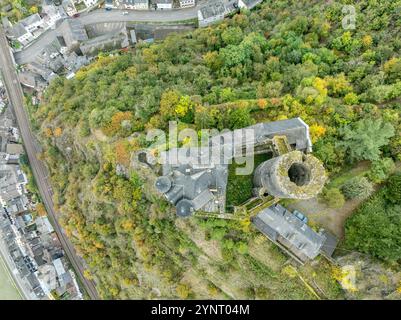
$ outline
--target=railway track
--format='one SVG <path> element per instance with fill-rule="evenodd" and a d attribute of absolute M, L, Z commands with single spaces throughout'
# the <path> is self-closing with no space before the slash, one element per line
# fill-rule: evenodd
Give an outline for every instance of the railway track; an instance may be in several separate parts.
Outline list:
<path fill-rule="evenodd" d="M 0 26 L 0 65 L 11 106 L 15 115 L 31 168 L 34 176 L 43 202 L 46 208 L 50 222 L 51 222 L 67 256 L 73 267 L 80 281 L 83 285 L 90 298 L 96 300 L 99 298 L 94 282 L 89 280 L 84 277 L 83 259 L 78 257 L 72 244 L 57 221 L 57 216 L 54 207 L 51 188 L 48 179 L 48 170 L 44 165 L 37 157 L 37 153 L 40 151 L 35 143 L 35 139 L 30 127 L 28 116 L 24 107 L 24 96 L 18 77 L 5 34 L 3 29 Z"/>

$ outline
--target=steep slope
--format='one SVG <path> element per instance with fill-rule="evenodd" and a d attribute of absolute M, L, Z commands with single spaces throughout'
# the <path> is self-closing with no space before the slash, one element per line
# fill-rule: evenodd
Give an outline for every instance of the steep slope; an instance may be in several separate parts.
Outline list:
<path fill-rule="evenodd" d="M 87 276 L 95 278 L 101 297 L 111 299 L 166 297 L 197 298 L 260 298 L 291 299 L 316 298 L 314 294 L 287 268 L 286 257 L 247 224 L 222 220 L 176 219 L 173 210 L 152 188 L 155 175 L 152 171 L 130 166 L 131 153 L 149 145 L 145 138 L 147 128 L 167 129 L 168 120 L 178 120 L 181 127 L 231 129 L 262 121 L 269 121 L 300 116 L 310 125 L 316 155 L 322 159 L 330 172 L 337 172 L 350 161 L 357 161 L 350 149 L 352 139 L 347 140 L 346 131 L 358 132 L 353 123 L 382 119 L 391 126 L 393 133 L 383 137 L 383 143 L 372 149 L 377 157 L 400 157 L 401 143 L 399 139 L 401 79 L 400 38 L 400 1 L 377 2 L 358 1 L 358 29 L 345 31 L 341 26 L 342 6 L 334 1 L 264 1 L 261 8 L 251 12 L 245 11 L 218 25 L 183 35 L 172 35 L 160 44 L 142 44 L 133 52 L 101 56 L 89 66 L 84 68 L 71 80 L 57 78 L 46 91 L 44 102 L 37 109 L 30 107 L 32 118 L 45 151 L 43 155 L 51 171 L 55 202 L 60 212 L 60 220 L 79 251 L 88 263 Z M 316 285 L 319 296 L 329 298 L 342 298 L 342 293 L 331 274 L 331 266 L 322 259 L 299 270 L 305 279 Z M 368 148 L 362 140 L 358 147 Z M 379 124 L 377 135 L 382 131 Z"/>

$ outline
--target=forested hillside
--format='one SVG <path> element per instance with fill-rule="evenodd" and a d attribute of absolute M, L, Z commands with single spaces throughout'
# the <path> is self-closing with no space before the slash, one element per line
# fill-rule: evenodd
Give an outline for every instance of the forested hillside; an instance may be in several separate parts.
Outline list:
<path fill-rule="evenodd" d="M 400 117 L 401 87 L 401 1 L 356 1 L 356 30 L 343 30 L 341 23 L 344 16 L 341 2 L 300 0 L 295 1 L 267 0 L 256 10 L 244 11 L 217 25 L 182 35 L 171 35 L 161 43 L 139 45 L 133 52 L 101 55 L 95 62 L 79 71 L 74 79 L 68 80 L 61 78 L 54 80 L 46 92 L 44 102 L 37 108 L 30 105 L 31 118 L 44 148 L 43 156 L 51 171 L 55 199 L 63 226 L 88 264 L 87 276 L 95 278 L 102 298 L 244 298 L 303 299 L 316 297 L 286 264 L 287 258 L 245 222 L 241 223 L 222 220 L 177 219 L 172 208 L 153 190 L 154 173 L 129 166 L 131 153 L 146 146 L 145 131 L 151 128 L 165 129 L 169 120 L 178 120 L 181 127 L 231 129 L 258 122 L 300 117 L 309 124 L 314 145 L 314 154 L 322 160 L 331 176 L 363 160 L 371 162 L 372 168 L 368 178 L 376 183 L 385 182 L 395 161 L 401 159 Z M 342 298 L 343 294 L 331 272 L 331 266 L 322 258 L 317 263 L 299 268 L 298 273 L 321 289 L 319 295 L 326 298 Z M 366 235 L 349 227 L 353 238 L 347 242 L 347 250 L 361 250 L 361 238 Z M 365 245 L 362 251 L 382 259 L 384 255 Z M 387 235 L 389 243 L 399 243 L 399 232 Z M 401 255 L 398 250 L 390 260 L 399 262 Z M 391 220 L 401 229 L 400 217 Z M 376 214 L 387 215 L 386 209 Z M 382 237 L 378 232 L 371 237 Z M 391 214 L 401 214 L 394 209 Z"/>

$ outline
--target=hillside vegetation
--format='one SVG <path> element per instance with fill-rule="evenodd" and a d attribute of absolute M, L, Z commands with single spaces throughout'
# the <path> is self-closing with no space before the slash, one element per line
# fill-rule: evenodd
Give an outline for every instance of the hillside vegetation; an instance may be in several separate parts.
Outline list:
<path fill-rule="evenodd" d="M 344 30 L 340 24 L 344 16 L 341 3 L 333 1 L 265 1 L 261 7 L 252 11 L 244 11 L 218 25 L 182 35 L 171 35 L 161 43 L 139 45 L 134 52 L 101 55 L 95 62 L 79 71 L 74 79 L 56 78 L 46 91 L 44 102 L 37 108 L 29 106 L 31 117 L 44 149 L 42 156 L 50 168 L 55 200 L 62 224 L 88 265 L 87 276 L 95 279 L 101 296 L 108 299 L 143 298 L 239 298 L 310 299 L 316 297 L 287 265 L 287 258 L 245 222 L 241 223 L 222 220 L 177 219 L 172 208 L 153 189 L 154 173 L 145 169 L 132 169 L 130 162 L 131 153 L 147 146 L 145 135 L 147 129 L 155 128 L 166 129 L 169 120 L 179 120 L 179 127 L 232 129 L 258 122 L 300 117 L 309 124 L 314 146 L 314 154 L 322 160 L 331 175 L 362 160 L 372 161 L 371 180 L 385 181 L 395 160 L 401 159 L 400 117 L 401 79 L 401 1 L 358 1 L 356 5 L 357 21 L 355 30 Z M 342 293 L 327 262 L 320 258 L 316 264 L 298 269 L 304 279 L 318 288 L 318 294 L 325 298 L 343 298 Z M 360 248 L 359 240 L 364 234 L 354 232 L 348 248 Z M 368 253 L 374 250 L 366 246 L 362 250 Z"/>

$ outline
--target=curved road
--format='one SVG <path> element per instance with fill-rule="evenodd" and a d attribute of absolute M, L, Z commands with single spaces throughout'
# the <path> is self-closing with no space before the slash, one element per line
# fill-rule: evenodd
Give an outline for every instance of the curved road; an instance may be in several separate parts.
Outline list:
<path fill-rule="evenodd" d="M 40 150 L 35 142 L 35 138 L 31 131 L 27 114 L 23 105 L 24 101 L 23 91 L 19 82 L 6 37 L 4 32 L 0 25 L 0 66 L 10 102 L 15 114 L 33 174 L 35 178 L 40 194 L 47 210 L 49 219 L 52 223 L 65 252 L 70 261 L 73 266 L 76 273 L 91 299 L 99 299 L 94 282 L 86 279 L 83 274 L 84 270 L 82 258 L 78 257 L 72 244 L 58 223 L 56 214 L 52 198 L 52 192 L 48 178 L 48 173 L 46 168 L 42 162 L 37 158 L 37 154 Z"/>
<path fill-rule="evenodd" d="M 76 18 L 85 25 L 100 23 L 119 22 L 146 22 L 165 23 L 178 22 L 197 18 L 198 7 L 191 7 L 191 8 L 172 10 L 159 10 L 155 11 L 149 10 L 137 11 L 129 10 L 127 15 L 122 15 L 123 10 L 118 10 L 114 9 L 110 11 L 100 9 L 87 13 L 83 13 L 80 17 Z M 35 56 L 47 45 L 57 38 L 57 29 L 53 30 L 48 30 L 37 39 L 29 46 L 22 51 L 14 54 L 15 59 L 18 64 L 24 64 L 30 62 L 34 56 Z"/>

